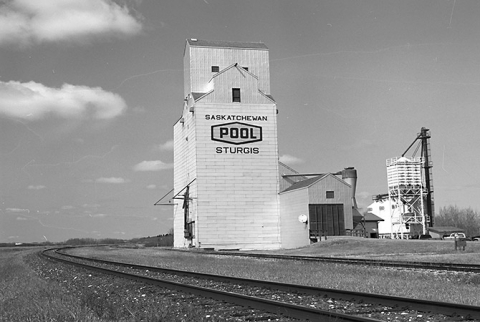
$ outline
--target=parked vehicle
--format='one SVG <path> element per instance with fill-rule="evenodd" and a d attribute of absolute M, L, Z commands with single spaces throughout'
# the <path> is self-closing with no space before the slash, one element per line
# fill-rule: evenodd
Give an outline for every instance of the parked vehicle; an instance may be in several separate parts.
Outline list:
<path fill-rule="evenodd" d="M 446 240 L 452 240 L 456 238 L 459 239 L 461 238 L 466 239 L 466 235 L 463 233 L 459 232 L 457 233 L 452 233 L 448 236 L 444 236 L 443 239 Z"/>
<path fill-rule="evenodd" d="M 432 237 L 431 235 L 427 234 L 423 234 L 419 236 L 419 239 L 431 239 Z"/>
<path fill-rule="evenodd" d="M 474 241 L 480 241 L 480 235 L 475 236 L 471 237 L 471 240 Z"/>

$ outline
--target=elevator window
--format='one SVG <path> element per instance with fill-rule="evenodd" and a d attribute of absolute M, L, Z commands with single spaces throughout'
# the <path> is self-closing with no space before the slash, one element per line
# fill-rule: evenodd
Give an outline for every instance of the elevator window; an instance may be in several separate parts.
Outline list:
<path fill-rule="evenodd" d="M 235 102 L 241 102 L 240 93 L 240 88 L 232 88 L 232 101 Z"/>

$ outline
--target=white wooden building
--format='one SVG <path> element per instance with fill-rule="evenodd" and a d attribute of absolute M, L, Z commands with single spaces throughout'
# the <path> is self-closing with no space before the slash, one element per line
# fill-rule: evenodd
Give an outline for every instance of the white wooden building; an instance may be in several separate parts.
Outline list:
<path fill-rule="evenodd" d="M 269 49 L 262 43 L 219 42 L 187 39 L 184 56 L 185 76 L 185 100 L 182 115 L 174 126 L 174 190 L 177 200 L 174 212 L 174 247 L 196 247 L 222 249 L 280 249 L 280 234 L 278 184 L 277 113 L 276 103 L 270 95 Z"/>
<path fill-rule="evenodd" d="M 352 228 L 351 218 L 352 194 L 345 192 L 351 185 L 330 174 L 312 181 L 312 185 L 305 185 L 305 191 L 298 185 L 291 189 L 292 182 L 286 182 L 280 175 L 277 139 L 277 106 L 270 92 L 269 50 L 263 43 L 244 43 L 187 39 L 184 53 L 184 102 L 181 116 L 174 126 L 174 247 L 190 247 L 224 249 L 271 249 L 299 247 L 310 244 L 309 219 L 305 222 L 298 221 L 300 213 L 308 216 L 309 206 L 324 198 L 324 185 L 330 183 L 338 188 L 337 201 L 329 200 L 325 203 L 342 203 L 342 216 L 340 224 L 337 217 L 336 227 L 338 233 Z"/>

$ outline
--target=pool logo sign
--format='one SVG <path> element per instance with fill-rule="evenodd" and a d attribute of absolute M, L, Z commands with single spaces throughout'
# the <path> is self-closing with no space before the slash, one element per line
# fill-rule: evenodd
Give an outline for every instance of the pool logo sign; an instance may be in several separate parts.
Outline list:
<path fill-rule="evenodd" d="M 238 122 L 228 123 L 215 125 L 211 126 L 211 139 L 215 141 L 237 145 L 253 143 L 262 141 L 262 127 L 254 125 Z"/>

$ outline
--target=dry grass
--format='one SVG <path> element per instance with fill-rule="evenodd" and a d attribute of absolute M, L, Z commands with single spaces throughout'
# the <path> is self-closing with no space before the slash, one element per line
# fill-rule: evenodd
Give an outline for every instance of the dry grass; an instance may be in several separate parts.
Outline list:
<path fill-rule="evenodd" d="M 133 303 L 127 300 L 125 294 L 112 294 L 108 288 L 106 290 L 89 288 L 80 285 L 79 292 L 73 292 L 57 282 L 67 282 L 60 280 L 46 280 L 37 275 L 29 266 L 32 256 L 40 249 L 36 248 L 27 249 L 23 248 L 0 248 L 0 321 L 17 322 L 52 322 L 56 321 L 61 322 L 136 321 L 173 321 L 194 322 L 207 320 L 200 313 L 204 312 L 199 308 L 188 304 L 184 305 L 158 297 L 153 297 L 153 300 Z M 124 283 L 121 288 L 126 290 L 130 287 Z M 137 289 L 138 285 L 133 285 L 130 289 Z M 219 321 L 216 319 L 207 319 L 211 321 Z M 55 264 L 48 264 L 55 268 Z"/>
<path fill-rule="evenodd" d="M 48 283 L 40 278 L 31 271 L 23 260 L 25 256 L 37 250 L 35 249 L 19 249 L 0 250 L 0 288 L 2 291 L 0 294 L 0 301 L 2 308 L 0 311 L 0 321 L 85 321 L 89 322 L 100 321 L 80 303 L 78 299 L 68 295 L 62 288 L 52 283 Z"/>
<path fill-rule="evenodd" d="M 307 247 L 291 250 L 282 250 L 276 252 L 291 255 L 322 256 L 330 256 L 353 257 L 382 259 L 404 261 L 419 261 L 449 263 L 459 263 L 480 264 L 480 242 L 476 241 L 469 241 L 465 251 L 456 251 L 454 241 L 436 240 L 414 240 L 368 239 L 356 237 L 329 237 L 327 241 L 322 241 Z"/>
<path fill-rule="evenodd" d="M 79 249 L 75 252 L 86 255 L 123 261 L 170 268 L 177 268 L 194 271 L 276 281 L 363 292 L 368 292 L 473 305 L 480 305 L 478 290 L 480 283 L 480 274 L 437 273 L 416 271 L 402 271 L 384 268 L 377 268 L 346 265 L 303 262 L 287 262 L 275 260 L 258 260 L 225 256 L 199 254 L 198 252 L 174 252 L 157 249 L 126 249 L 104 248 L 95 250 L 87 249 Z M 304 249 L 277 251 L 281 253 L 316 256 L 350 256 L 375 257 L 392 259 L 413 260 L 457 261 L 470 262 L 473 255 L 478 257 L 480 245 L 469 243 L 467 252 L 454 251 L 453 242 L 429 241 L 372 240 L 357 238 L 333 238 Z"/>
<path fill-rule="evenodd" d="M 297 262 L 284 262 L 276 260 L 259 260 L 213 255 L 206 256 L 197 252 L 176 252 L 166 251 L 159 248 L 123 249 L 106 247 L 97 249 L 78 249 L 74 251 L 88 256 L 94 253 L 99 257 L 165 267 L 186 269 L 195 271 L 302 284 L 315 286 L 394 295 L 474 305 L 480 305 L 480 300 L 477 295 L 480 284 L 480 274 L 422 273 L 380 268 L 363 268 L 358 266 Z M 42 279 L 27 264 L 25 260 L 39 248 L 5 248 L 0 250 L 0 321 L 70 321 L 74 322 L 121 321 L 178 321 L 166 311 L 167 303 L 136 307 L 129 304 L 127 312 L 119 310 L 119 301 L 124 300 L 122 296 L 113 297 L 112 294 L 104 294 L 84 292 L 79 296 L 68 292 L 64 286 L 55 281 Z M 439 241 L 419 241 L 375 240 L 356 238 L 329 238 L 329 240 L 301 249 L 276 251 L 280 253 L 316 256 L 357 256 L 420 261 L 461 262 L 480 263 L 480 242 L 468 242 L 467 251 L 455 251 L 453 242 Z M 192 308 L 178 308 L 180 316 L 193 316 L 192 321 L 197 321 L 199 316 Z"/>

